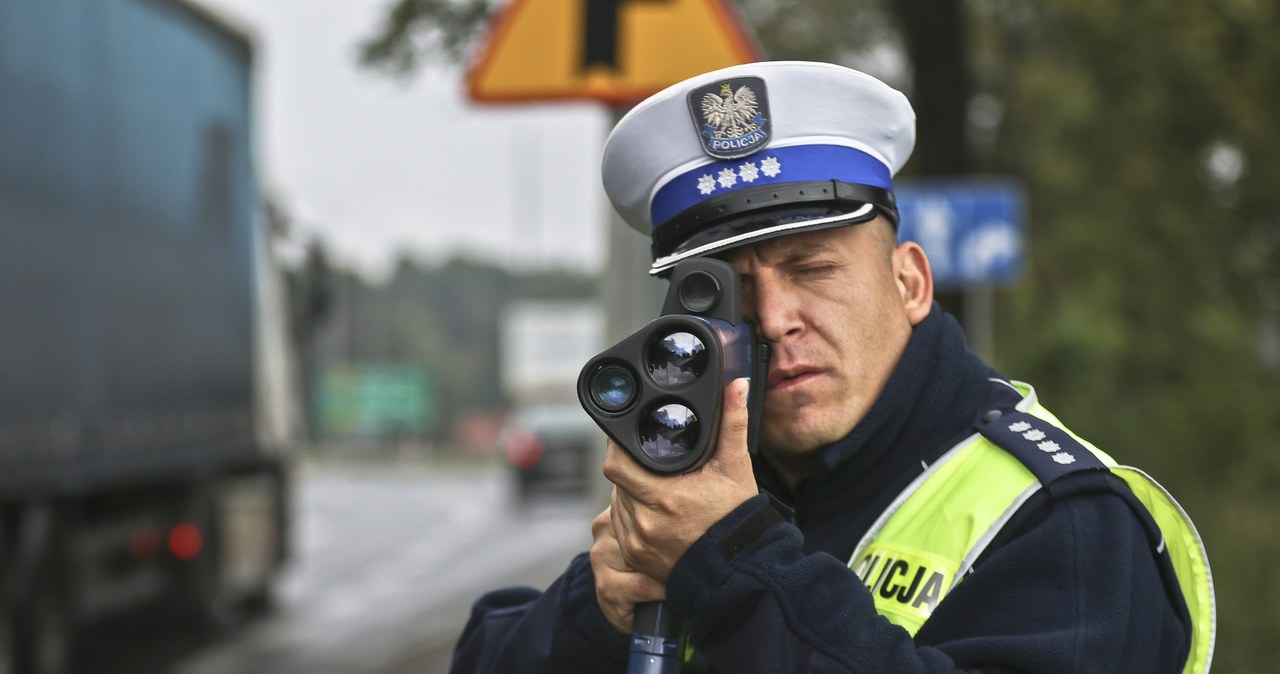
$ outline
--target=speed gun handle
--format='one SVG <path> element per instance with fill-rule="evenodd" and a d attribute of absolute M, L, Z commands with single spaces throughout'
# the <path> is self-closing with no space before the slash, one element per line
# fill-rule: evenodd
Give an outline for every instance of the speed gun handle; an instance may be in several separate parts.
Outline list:
<path fill-rule="evenodd" d="M 680 641 L 683 630 L 683 620 L 666 602 L 650 602 L 636 605 L 629 653 L 628 674 L 679 674 L 681 667 Z"/>

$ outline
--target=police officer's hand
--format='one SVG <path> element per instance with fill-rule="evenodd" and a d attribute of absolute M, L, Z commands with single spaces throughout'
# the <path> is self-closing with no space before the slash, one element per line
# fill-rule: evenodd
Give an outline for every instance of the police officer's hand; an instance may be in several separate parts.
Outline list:
<path fill-rule="evenodd" d="M 597 601 L 607 621 L 616 629 L 624 633 L 631 633 L 635 606 L 640 603 L 665 600 L 665 589 L 663 584 L 627 566 L 623 559 L 619 544 L 613 534 L 610 508 L 606 508 L 592 523 L 593 545 L 589 554 L 594 576 Z"/>
<path fill-rule="evenodd" d="M 713 456 L 700 469 L 681 475 L 658 475 L 647 470 L 610 440 L 603 473 L 616 487 L 609 512 L 612 518 L 612 533 L 619 543 L 622 558 L 627 566 L 665 584 L 672 568 L 685 551 L 713 525 L 738 506 L 759 493 L 747 448 L 747 379 L 738 379 L 727 387 L 718 443 Z"/>

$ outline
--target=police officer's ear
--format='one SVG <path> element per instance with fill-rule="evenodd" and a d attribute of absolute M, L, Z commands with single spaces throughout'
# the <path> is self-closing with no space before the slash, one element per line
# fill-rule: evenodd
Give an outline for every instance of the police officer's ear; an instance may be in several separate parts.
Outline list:
<path fill-rule="evenodd" d="M 915 242 L 907 241 L 898 245 L 893 252 L 893 268 L 906 315 L 912 326 L 918 325 L 930 313 L 933 303 L 933 282 L 929 262 L 923 249 Z"/>

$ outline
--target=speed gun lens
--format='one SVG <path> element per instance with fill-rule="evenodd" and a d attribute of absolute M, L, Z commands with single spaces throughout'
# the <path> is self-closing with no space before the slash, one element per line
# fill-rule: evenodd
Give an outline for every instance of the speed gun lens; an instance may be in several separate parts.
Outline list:
<path fill-rule="evenodd" d="M 637 392 L 637 385 L 635 377 L 629 369 L 620 365 L 610 364 L 599 368 L 592 377 L 589 388 L 590 394 L 595 404 L 601 408 L 610 412 L 617 412 L 627 408 L 635 399 Z"/>
<path fill-rule="evenodd" d="M 697 448 L 701 430 L 699 421 L 695 412 L 687 406 L 677 403 L 669 403 L 656 408 L 640 420 L 638 429 L 642 451 L 652 459 L 661 464 L 674 463 L 684 460 Z"/>
<path fill-rule="evenodd" d="M 679 331 L 669 334 L 661 338 L 656 338 L 650 343 L 647 356 L 648 370 L 654 381 L 664 386 L 675 387 L 687 385 L 693 382 L 706 371 L 709 356 L 705 344 L 696 336 L 688 332 Z"/>

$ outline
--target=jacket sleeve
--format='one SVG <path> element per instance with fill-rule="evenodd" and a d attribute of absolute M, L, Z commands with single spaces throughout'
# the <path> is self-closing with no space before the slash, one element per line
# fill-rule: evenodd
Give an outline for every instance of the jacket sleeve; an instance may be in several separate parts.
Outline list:
<path fill-rule="evenodd" d="M 755 509 L 768 507 L 763 498 L 749 501 L 719 523 L 680 560 L 668 582 L 668 600 L 689 618 L 690 639 L 713 672 L 829 673 L 862 672 L 1074 672 L 1178 673 L 1188 645 L 1186 609 L 1175 589 L 1172 597 L 1144 528 L 1123 498 L 1113 493 L 1092 493 L 1042 501 L 944 600 L 915 638 L 876 614 L 870 593 L 844 563 L 827 554 L 804 554 L 800 530 L 787 522 L 772 524 L 745 547 Z"/>
<path fill-rule="evenodd" d="M 471 616 L 456 646 L 450 670 L 451 674 L 527 673 L 538 674 L 608 673 L 625 671 L 628 639 L 608 625 L 595 599 L 594 580 L 588 557 L 585 553 L 576 557 L 562 576 L 543 592 L 528 588 L 507 588 L 483 595 L 473 606 Z"/>

